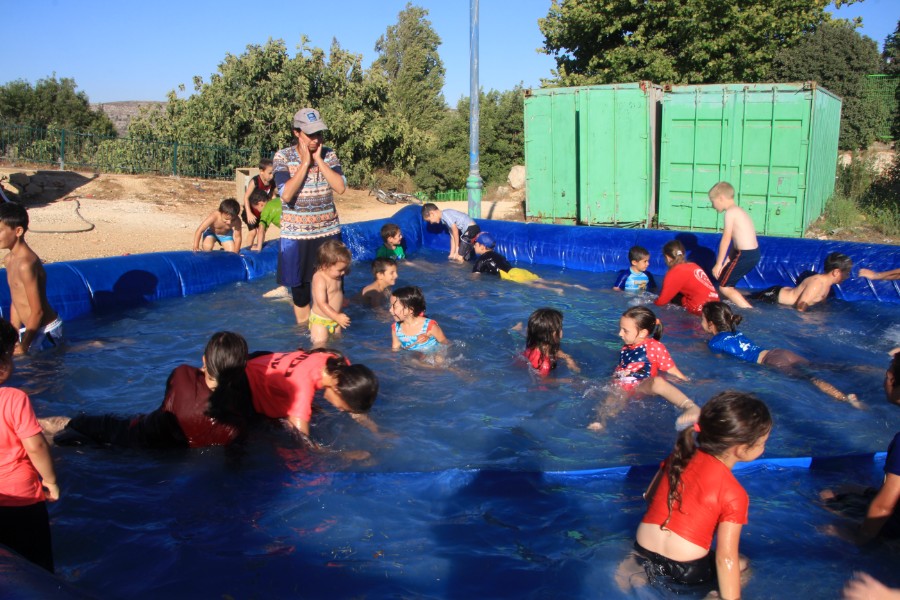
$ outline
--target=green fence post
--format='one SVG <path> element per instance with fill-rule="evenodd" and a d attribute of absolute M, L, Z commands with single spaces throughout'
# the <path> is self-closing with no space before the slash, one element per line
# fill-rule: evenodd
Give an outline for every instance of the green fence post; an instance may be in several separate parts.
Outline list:
<path fill-rule="evenodd" d="M 173 151 L 172 172 L 173 176 L 177 178 L 177 161 L 178 147 L 178 143 L 176 140 L 173 144 Z"/>
<path fill-rule="evenodd" d="M 64 156 L 65 152 L 65 135 L 66 131 L 61 129 L 60 153 L 59 166 L 60 170 L 65 170 L 65 160 Z"/>

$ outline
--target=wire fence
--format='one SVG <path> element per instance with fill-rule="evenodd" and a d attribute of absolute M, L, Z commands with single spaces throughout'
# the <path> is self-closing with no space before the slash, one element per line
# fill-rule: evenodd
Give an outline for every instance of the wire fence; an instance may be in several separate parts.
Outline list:
<path fill-rule="evenodd" d="M 882 113 L 884 117 L 879 124 L 877 136 L 882 141 L 890 141 L 894 139 L 892 132 L 892 125 L 898 113 L 898 105 L 897 90 L 900 83 L 900 75 L 892 75 L 877 74 L 866 76 L 865 91 L 867 95 L 883 105 L 885 109 Z"/>
<path fill-rule="evenodd" d="M 27 162 L 57 166 L 61 169 L 79 168 L 111 173 L 168 175 L 212 179 L 233 179 L 237 168 L 257 163 L 263 154 L 262 150 L 254 149 L 104 136 L 67 130 L 43 129 L 11 124 L 0 123 L 0 159 L 16 162 Z M 274 151 L 264 155 L 271 157 Z"/>

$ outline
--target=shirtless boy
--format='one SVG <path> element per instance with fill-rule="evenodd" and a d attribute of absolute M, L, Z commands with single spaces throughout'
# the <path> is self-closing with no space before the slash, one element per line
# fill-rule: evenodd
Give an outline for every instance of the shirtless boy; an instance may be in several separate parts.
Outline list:
<path fill-rule="evenodd" d="M 41 350 L 60 346 L 63 336 L 62 322 L 46 298 L 46 273 L 39 258 L 23 239 L 29 223 L 27 211 L 21 205 L 9 202 L 0 204 L 0 248 L 10 250 L 5 259 L 6 271 L 11 298 L 10 321 L 19 331 L 19 341 L 14 350 L 14 355 L 22 355 L 32 349 Z"/>
<path fill-rule="evenodd" d="M 740 307 L 751 308 L 750 304 L 739 291 L 735 290 L 735 284 L 739 281 L 757 265 L 760 259 L 760 254 L 754 224 L 749 214 L 743 209 L 735 204 L 734 197 L 735 191 L 732 185 L 724 181 L 716 184 L 709 191 L 708 195 L 713 208 L 720 213 L 724 213 L 724 224 L 722 238 L 719 245 L 716 262 L 712 270 L 713 275 L 719 280 L 719 293 Z"/>
<path fill-rule="evenodd" d="M 222 201 L 218 209 L 212 212 L 200 225 L 195 232 L 193 240 L 193 251 L 199 251 L 202 247 L 202 251 L 211 251 L 217 241 L 225 251 L 237 253 L 241 250 L 242 234 L 242 224 L 239 217 L 240 206 L 236 200 L 230 198 Z"/>
<path fill-rule="evenodd" d="M 362 303 L 367 306 L 375 308 L 387 307 L 389 302 L 391 292 L 391 288 L 396 282 L 398 275 L 396 262 L 389 258 L 378 257 L 372 262 L 372 272 L 374 281 L 362 289 L 361 293 Z"/>
<path fill-rule="evenodd" d="M 841 283 L 850 277 L 853 262 L 848 256 L 835 252 L 827 256 L 824 263 L 824 273 L 813 275 L 805 279 L 796 287 L 790 287 L 774 286 L 751 296 L 752 299 L 793 306 L 799 311 L 803 312 L 812 306 L 826 299 L 833 285 Z"/>
<path fill-rule="evenodd" d="M 349 271 L 349 266 L 352 259 L 349 249 L 341 242 L 336 239 L 329 239 L 320 246 L 317 255 L 318 268 L 312 278 L 311 287 L 312 304 L 308 323 L 313 347 L 322 347 L 331 335 L 339 336 L 350 324 L 350 319 L 343 311 L 343 278 Z"/>

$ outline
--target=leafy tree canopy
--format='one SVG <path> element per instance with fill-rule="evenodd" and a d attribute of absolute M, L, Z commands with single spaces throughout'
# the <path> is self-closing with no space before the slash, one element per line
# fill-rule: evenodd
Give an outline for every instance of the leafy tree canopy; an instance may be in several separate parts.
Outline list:
<path fill-rule="evenodd" d="M 295 56 L 290 58 L 283 40 L 269 40 L 264 46 L 252 45 L 240 56 L 228 55 L 207 83 L 199 77 L 194 78 L 195 94 L 186 99 L 179 98 L 171 91 L 164 111 L 150 109 L 131 123 L 129 134 L 139 137 L 152 137 L 188 143 L 217 144 L 258 149 L 260 156 L 269 156 L 275 150 L 293 143 L 291 124 L 294 113 L 307 105 L 319 109 L 328 125 L 326 144 L 337 149 L 351 183 L 358 184 L 366 180 L 375 167 L 387 163 L 408 167 L 413 160 L 410 127 L 397 116 L 385 113 L 388 97 L 388 82 L 382 77 L 367 77 L 361 66 L 361 56 L 344 51 L 335 40 L 327 55 L 322 49 L 308 47 L 304 37 Z"/>
<path fill-rule="evenodd" d="M 500 92 L 493 90 L 480 94 L 480 172 L 483 180 L 488 184 L 501 184 L 506 180 L 510 167 L 524 162 L 524 96 L 522 87 L 518 86 L 512 90 Z M 469 120 L 470 98 L 464 97 L 459 100 L 456 110 L 445 112 L 435 131 L 435 142 L 428 147 L 417 164 L 414 179 L 418 186 L 427 191 L 465 188 L 469 167 Z"/>
<path fill-rule="evenodd" d="M 885 62 L 885 73 L 890 74 L 896 74 L 900 75 L 900 20 L 898 22 L 894 32 L 886 38 L 884 45 L 884 50 L 882 56 Z"/>
<path fill-rule="evenodd" d="M 874 140 L 879 123 L 886 117 L 883 104 L 876 99 L 866 94 L 866 75 L 881 72 L 883 63 L 875 41 L 860 34 L 856 29 L 856 25 L 845 20 L 835 20 L 821 23 L 814 31 L 804 34 L 793 47 L 781 51 L 774 57 L 772 77 L 778 81 L 815 81 L 842 98 L 842 114 L 839 146 L 846 149 L 865 147 Z"/>
<path fill-rule="evenodd" d="M 387 32 L 377 40 L 375 49 L 379 54 L 371 68 L 384 76 L 389 85 L 389 94 L 392 105 L 410 125 L 419 130 L 426 130 L 436 123 L 445 108 L 442 92 L 445 70 L 437 50 L 442 42 L 427 18 L 428 11 L 409 3 L 398 15 L 397 24 L 388 27 Z"/>
<path fill-rule="evenodd" d="M 625 82 L 641 80 L 680 84 L 687 84 L 766 81 L 770 77 L 772 60 L 778 51 L 793 44 L 801 34 L 811 31 L 828 16 L 824 10 L 831 0 L 553 0 L 548 16 L 538 21 L 545 38 L 544 51 L 554 57 L 557 63 L 557 84 L 564 85 Z M 835 0 L 837 6 L 850 3 Z"/>
<path fill-rule="evenodd" d="M 38 128 L 66 129 L 112 136 L 116 135 L 114 125 L 104 112 L 92 109 L 87 95 L 82 91 L 76 92 L 77 85 L 72 78 L 57 79 L 55 74 L 50 77 L 39 80 L 34 86 L 23 80 L 16 80 L 0 86 L 0 119 L 12 123 Z"/>

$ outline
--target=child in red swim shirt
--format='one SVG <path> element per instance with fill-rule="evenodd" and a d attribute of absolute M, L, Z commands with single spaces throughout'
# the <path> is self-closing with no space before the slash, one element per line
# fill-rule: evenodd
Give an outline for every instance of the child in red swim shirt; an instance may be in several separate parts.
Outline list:
<path fill-rule="evenodd" d="M 663 250 L 664 259 L 669 269 L 664 278 L 662 288 L 658 297 L 655 301 L 655 305 L 663 306 L 671 302 L 681 305 L 692 314 L 699 315 L 703 305 L 707 302 L 720 300 L 719 296 L 709 278 L 699 265 L 685 261 L 685 248 L 679 240 L 672 240 L 664 245 Z"/>
<path fill-rule="evenodd" d="M 682 431 L 677 440 L 674 451 L 664 462 L 645 495 L 650 505 L 636 533 L 635 553 L 619 566 L 617 580 L 632 587 L 649 579 L 650 584 L 718 585 L 719 598 L 739 598 L 741 594 L 741 573 L 747 568 L 746 561 L 739 553 L 740 530 L 747 521 L 749 496 L 731 472 L 736 462 L 751 462 L 763 453 L 772 425 L 771 416 L 765 404 L 751 395 L 738 392 L 723 392 L 714 397 L 703 407 L 697 424 Z M 715 552 L 710 552 L 714 535 L 717 539 Z"/>
<path fill-rule="evenodd" d="M 323 391 L 324 398 L 339 411 L 350 413 L 353 418 L 369 429 L 377 432 L 377 427 L 366 415 L 375 401 L 378 390 L 378 379 L 372 371 L 363 365 L 350 365 L 340 352 L 331 349 L 321 348 L 307 352 L 302 350 L 285 353 L 264 353 L 248 361 L 246 371 L 249 380 L 255 411 L 271 418 L 285 418 L 292 427 L 308 439 L 312 412 L 312 402 L 317 391 Z"/>
<path fill-rule="evenodd" d="M 547 376 L 556 366 L 558 359 L 562 359 L 571 371 L 578 373 L 580 370 L 577 364 L 571 357 L 560 349 L 560 344 L 562 337 L 563 314 L 559 311 L 549 308 L 541 308 L 533 312 L 529 318 L 527 326 L 526 349 L 522 354 L 532 367 L 542 376 Z"/>

